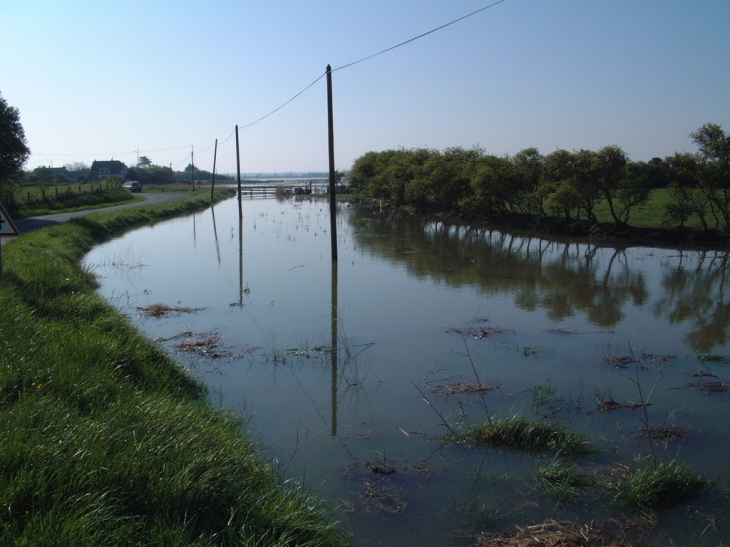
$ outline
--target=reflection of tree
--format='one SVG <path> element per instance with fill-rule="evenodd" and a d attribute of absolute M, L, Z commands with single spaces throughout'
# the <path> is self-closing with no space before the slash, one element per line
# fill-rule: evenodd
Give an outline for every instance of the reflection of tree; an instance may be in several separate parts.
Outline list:
<path fill-rule="evenodd" d="M 693 329 L 687 336 L 687 342 L 695 351 L 704 352 L 711 350 L 714 346 L 728 344 L 728 326 L 730 322 L 730 302 L 725 301 L 724 287 L 728 266 L 728 258 L 726 253 L 704 251 L 689 255 L 683 253 L 680 261 L 675 265 L 665 266 L 662 284 L 665 290 L 662 298 L 653 306 L 655 316 L 666 316 L 670 323 L 675 324 L 687 321 L 692 323 Z"/>
<path fill-rule="evenodd" d="M 544 309 L 553 320 L 560 320 L 582 311 L 591 323 L 605 327 L 617 324 L 623 317 L 623 307 L 629 300 L 638 306 L 646 304 L 648 294 L 643 274 L 629 268 L 623 251 L 610 248 L 601 249 L 592 244 L 554 241 L 532 236 L 517 236 L 478 227 L 459 227 L 439 222 L 425 222 L 392 211 L 349 217 L 358 227 L 354 234 L 358 244 L 385 258 L 402 262 L 410 274 L 418 278 L 427 277 L 449 286 L 473 285 L 487 294 L 513 294 L 517 306 L 527 310 Z"/>

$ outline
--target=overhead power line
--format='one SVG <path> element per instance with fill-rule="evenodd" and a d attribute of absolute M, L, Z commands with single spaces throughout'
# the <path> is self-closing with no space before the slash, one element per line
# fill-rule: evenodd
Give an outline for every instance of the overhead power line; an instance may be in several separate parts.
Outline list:
<path fill-rule="evenodd" d="M 412 42 L 431 34 L 479 13 L 497 5 L 505 1 L 506 0 L 499 0 L 491 4 L 440 26 L 410 39 L 358 60 L 333 69 L 332 72 L 338 71 L 368 60 L 388 52 Z"/>
<path fill-rule="evenodd" d="M 498 0 L 486 6 L 426 32 L 395 45 L 355 61 L 346 64 L 331 70 L 333 72 L 345 69 L 396 49 L 424 37 L 443 29 L 495 6 L 506 0 Z M 241 129 L 249 127 L 256 124 L 272 115 L 296 99 L 315 84 L 327 74 L 325 72 L 286 102 L 262 117 L 250 123 L 241 126 Z"/>

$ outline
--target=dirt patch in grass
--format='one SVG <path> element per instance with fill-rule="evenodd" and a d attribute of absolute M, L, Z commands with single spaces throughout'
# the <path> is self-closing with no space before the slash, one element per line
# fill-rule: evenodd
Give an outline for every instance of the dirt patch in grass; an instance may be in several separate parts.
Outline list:
<path fill-rule="evenodd" d="M 621 547 L 657 545 L 656 537 L 652 540 L 649 535 L 650 524 L 644 521 L 620 522 L 616 520 L 592 521 L 588 523 L 583 523 L 572 521 L 564 521 L 548 520 L 539 524 L 528 526 L 517 526 L 500 532 L 478 533 L 470 536 L 476 546 L 482 547 L 493 546 L 526 547 Z"/>
<path fill-rule="evenodd" d="M 172 306 L 157 303 L 152 305 L 135 307 L 136 310 L 141 312 L 145 317 L 154 317 L 159 318 L 174 315 L 180 315 L 184 313 L 194 313 L 202 310 L 205 308 L 195 308 Z"/>

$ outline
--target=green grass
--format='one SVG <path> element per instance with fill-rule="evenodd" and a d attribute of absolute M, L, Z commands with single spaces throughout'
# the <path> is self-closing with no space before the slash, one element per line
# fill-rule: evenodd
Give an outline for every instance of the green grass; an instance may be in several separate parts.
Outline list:
<path fill-rule="evenodd" d="M 45 197 L 41 196 L 41 187 L 23 187 L 16 192 L 15 205 L 11 214 L 17 218 L 99 208 L 111 205 L 136 201 L 143 199 L 116 184 L 107 188 L 100 188 L 100 183 L 96 183 L 92 191 L 91 185 L 81 185 L 82 191 L 78 191 L 79 185 L 45 188 Z M 28 193 L 32 193 L 29 200 Z"/>
<path fill-rule="evenodd" d="M 581 455 L 595 452 L 595 448 L 590 440 L 582 434 L 566 429 L 557 423 L 551 422 L 534 421 L 520 416 L 513 416 L 502 418 L 491 418 L 481 424 L 469 427 L 462 431 L 449 436 L 448 440 L 455 442 L 472 442 L 479 446 L 487 446 L 532 452 L 549 452 L 559 455 Z"/>
<path fill-rule="evenodd" d="M 567 464 L 561 461 L 555 461 L 539 468 L 537 475 L 538 484 L 550 495 L 557 498 L 561 503 L 565 503 L 579 496 L 579 488 L 594 486 L 595 482 L 590 475 L 582 472 L 575 467 Z"/>
<path fill-rule="evenodd" d="M 722 355 L 714 354 L 698 354 L 697 359 L 703 362 L 707 362 L 726 363 L 728 360 L 728 358 Z"/>
<path fill-rule="evenodd" d="M 632 470 L 628 476 L 613 485 L 613 502 L 622 508 L 635 509 L 647 514 L 672 507 L 695 497 L 704 489 L 710 488 L 713 483 L 699 474 L 693 472 L 685 465 L 675 460 L 660 462 L 656 467 L 646 466 Z"/>
<path fill-rule="evenodd" d="M 74 221 L 23 235 L 3 247 L 4 276 L 0 289 L 0 537 L 5 545 L 341 545 L 343 539 L 329 519 L 331 513 L 307 491 L 287 483 L 263 461 L 257 446 L 244 433 L 236 418 L 209 405 L 203 386 L 183 371 L 170 357 L 97 294 L 95 278 L 79 266 L 80 258 L 94 245 L 131 227 L 204 208 L 209 202 L 198 193 L 188 199 L 120 212 L 96 213 Z"/>

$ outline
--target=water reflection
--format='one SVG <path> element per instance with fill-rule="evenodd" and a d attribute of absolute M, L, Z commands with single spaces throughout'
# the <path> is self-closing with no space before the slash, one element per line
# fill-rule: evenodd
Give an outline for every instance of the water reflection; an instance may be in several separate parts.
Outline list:
<path fill-rule="evenodd" d="M 649 263 L 629 258 L 627 249 L 602 246 L 595 243 L 548 239 L 532 235 L 516 235 L 492 229 L 425 221 L 397 212 L 370 211 L 367 215 L 353 217 L 356 244 L 368 248 L 380 256 L 405 265 L 409 273 L 417 278 L 430 278 L 449 287 L 474 286 L 487 295 L 510 293 L 515 305 L 526 311 L 544 310 L 550 319 L 557 322 L 582 313 L 590 324 L 603 328 L 613 328 L 625 319 L 627 306 L 645 307 L 650 298 L 644 266 Z M 662 268 L 662 295 L 652 308 L 654 315 L 674 324 L 690 321 L 694 327 L 685 339 L 693 350 L 703 352 L 727 344 L 730 321 L 730 304 L 727 300 L 725 288 L 728 266 L 727 253 L 718 251 L 680 251 L 680 260 L 667 262 Z"/>
<path fill-rule="evenodd" d="M 707 396 L 688 385 L 698 367 L 726 382 L 725 364 L 700 364 L 690 350 L 726 352 L 728 304 L 724 287 L 727 269 L 726 254 L 599 246 L 591 242 L 559 240 L 422 221 L 406 215 L 344 207 L 338 211 L 339 262 L 331 262 L 326 201 L 288 199 L 247 200 L 244 208 L 234 201 L 221 203 L 212 214 L 172 221 L 128 234 L 95 250 L 89 258 L 103 277 L 103 293 L 130 312 L 153 337 L 175 341 L 180 333 L 221 334 L 220 360 L 200 355 L 188 366 L 209 385 L 215 402 L 242 415 L 273 459 L 286 463 L 287 478 L 305 479 L 348 513 L 340 513 L 359 540 L 388 545 L 453 545 L 451 533 L 496 514 L 509 514 L 507 524 L 574 516 L 574 511 L 593 519 L 592 508 L 556 507 L 529 488 L 540 458 L 501 451 L 466 450 L 439 442 L 446 428 L 433 411 L 434 407 L 452 427 L 477 423 L 486 416 L 521 413 L 544 416 L 547 407 L 537 408 L 533 395 L 537 385 L 564 404 L 549 414 L 603 443 L 599 463 L 626 462 L 647 451 L 636 411 L 592 412 L 598 391 L 621 403 L 636 401 L 635 371 L 623 369 L 605 357 L 625 357 L 631 341 L 649 354 L 638 366 L 644 385 L 656 387 L 648 410 L 653 422 L 681 426 L 693 432 L 667 449 L 673 456 L 678 450 L 699 471 L 726 478 L 730 437 L 727 395 Z M 179 302 L 199 312 L 160 320 L 140 318 L 136 306 Z M 475 380 L 500 386 L 478 396 L 444 394 L 443 386 L 467 384 Z M 391 494 L 395 513 L 384 513 L 371 503 L 377 494 L 383 506 Z M 468 332 L 478 319 L 485 332 L 500 334 L 472 338 Z M 119 269 L 114 264 L 129 264 L 130 249 L 145 267 Z M 371 463 L 388 474 L 374 475 Z"/>
<path fill-rule="evenodd" d="M 727 298 L 725 288 L 728 269 L 728 257 L 726 252 L 709 251 L 679 252 L 679 260 L 673 263 L 668 262 L 663 265 L 662 286 L 664 290 L 661 299 L 652 307 L 656 317 L 664 317 L 672 324 L 687 322 L 692 323 L 692 328 L 686 337 L 686 341 L 696 352 L 708 352 L 717 346 L 725 346 L 728 342 L 728 326 L 730 322 L 730 303 Z"/>
<path fill-rule="evenodd" d="M 338 264 L 337 260 L 332 260 L 331 269 L 331 368 L 332 378 L 331 382 L 332 388 L 332 395 L 331 402 L 332 410 L 331 437 L 337 437 L 337 395 L 338 373 L 338 273 Z"/>

